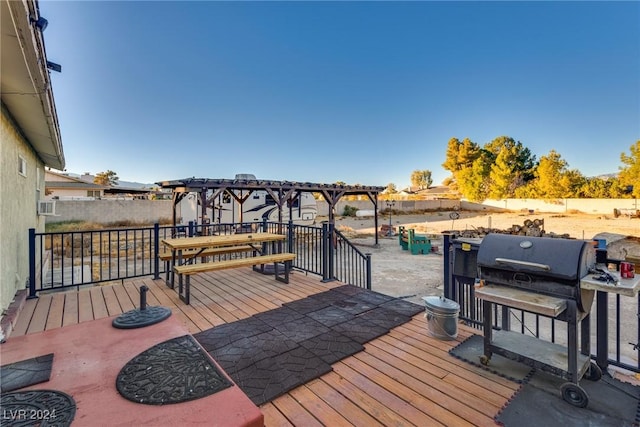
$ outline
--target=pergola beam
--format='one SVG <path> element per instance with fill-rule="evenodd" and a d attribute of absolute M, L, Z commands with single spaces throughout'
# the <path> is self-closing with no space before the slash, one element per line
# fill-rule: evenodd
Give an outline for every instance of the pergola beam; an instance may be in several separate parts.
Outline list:
<path fill-rule="evenodd" d="M 195 192 L 201 196 L 203 213 L 210 204 L 213 208 L 214 200 L 226 191 L 242 206 L 244 202 L 254 191 L 261 190 L 267 191 L 277 203 L 279 208 L 279 220 L 282 221 L 282 207 L 286 201 L 296 197 L 302 192 L 320 193 L 329 205 L 329 222 L 334 226 L 335 222 L 335 207 L 342 197 L 352 195 L 366 195 L 374 206 L 374 212 L 378 211 L 378 194 L 383 191 L 384 187 L 375 186 L 305 183 L 285 181 L 273 181 L 254 179 L 219 179 L 197 178 L 187 178 L 182 180 L 166 181 L 155 183 L 163 188 L 173 188 L 173 221 L 175 227 L 176 219 L 176 206 L 186 193 Z M 376 233 L 375 238 L 376 246 L 378 243 L 378 217 L 374 215 Z M 238 196 L 233 190 L 248 191 L 247 195 Z M 212 191 L 213 195 L 207 199 L 206 195 L 208 191 Z"/>

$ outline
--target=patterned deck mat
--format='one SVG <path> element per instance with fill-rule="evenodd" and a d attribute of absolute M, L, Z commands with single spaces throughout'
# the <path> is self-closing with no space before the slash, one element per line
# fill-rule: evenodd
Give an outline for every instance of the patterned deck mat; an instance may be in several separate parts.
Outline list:
<path fill-rule="evenodd" d="M 606 427 L 638 426 L 640 410 L 640 387 L 625 383 L 605 375 L 598 381 L 590 381 L 584 378 L 578 383 L 586 392 L 590 400 L 586 408 L 578 408 L 564 401 L 561 395 L 561 387 L 566 381 L 559 377 L 532 368 L 494 353 L 488 366 L 481 365 L 479 359 L 483 352 L 483 335 L 473 335 L 448 352 L 453 356 L 513 381 L 522 384 L 520 388 L 495 418 L 497 422 L 506 427 L 532 427 L 561 425 L 565 427 L 599 426 Z"/>
<path fill-rule="evenodd" d="M 638 426 L 640 419 L 638 415 L 640 400 L 640 387 L 614 379 L 606 375 L 598 381 L 581 380 L 579 384 L 587 393 L 589 402 L 586 408 L 578 408 L 564 401 L 561 396 L 560 388 L 565 381 L 555 376 L 537 370 L 529 381 L 523 385 L 506 407 L 496 416 L 496 421 L 507 427 L 547 426 L 560 425 L 564 427 L 575 427 L 592 426 L 611 427 Z"/>
<path fill-rule="evenodd" d="M 119 393 L 128 400 L 138 403 L 158 405 L 178 403 L 205 397 L 230 387 L 232 383 L 222 374 L 218 368 L 190 335 L 185 335 L 158 344 L 136 356 L 123 367 L 116 379 L 116 387 Z"/>
<path fill-rule="evenodd" d="M 464 341 L 449 351 L 450 354 L 473 365 L 484 369 L 518 383 L 524 383 L 535 371 L 526 365 L 506 358 L 497 354 L 493 354 L 488 366 L 480 364 L 480 358 L 484 353 L 484 340 L 483 336 L 473 334 Z"/>
<path fill-rule="evenodd" d="M 40 356 L 9 364 L 0 366 L 0 392 L 6 392 L 15 390 L 32 385 L 48 381 L 50 377 L 54 355 L 52 353 L 46 355 Z"/>
<path fill-rule="evenodd" d="M 0 425 L 16 427 L 38 426 L 42 427 L 47 426 L 67 427 L 71 425 L 76 413 L 76 404 L 73 398 L 65 393 L 54 390 L 28 390 L 26 391 L 18 391 L 3 393 L 0 398 L 0 405 L 2 408 L 2 416 Z"/>
<path fill-rule="evenodd" d="M 246 319 L 218 326 L 193 336 L 221 366 L 256 405 L 266 403 L 290 390 L 332 370 L 331 364 L 364 349 L 363 344 L 410 320 L 411 316 L 424 311 L 424 307 L 375 292 L 349 285 L 344 285 L 319 294 L 285 304 L 280 308 L 257 314 Z"/>

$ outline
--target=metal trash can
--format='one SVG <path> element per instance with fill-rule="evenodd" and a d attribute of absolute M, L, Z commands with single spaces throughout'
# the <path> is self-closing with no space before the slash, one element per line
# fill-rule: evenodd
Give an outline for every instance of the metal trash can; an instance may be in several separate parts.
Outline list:
<path fill-rule="evenodd" d="M 460 308 L 459 303 L 440 296 L 430 296 L 421 298 L 425 301 L 425 317 L 428 321 L 428 331 L 431 336 L 444 340 L 451 340 L 456 338 L 458 333 L 457 325 Z"/>

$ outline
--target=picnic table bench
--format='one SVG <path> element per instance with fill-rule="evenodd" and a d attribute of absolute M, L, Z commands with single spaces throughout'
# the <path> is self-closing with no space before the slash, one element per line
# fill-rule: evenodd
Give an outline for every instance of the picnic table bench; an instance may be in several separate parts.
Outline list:
<path fill-rule="evenodd" d="M 413 254 L 427 254 L 431 252 L 431 243 L 430 239 L 426 236 L 415 234 L 415 229 L 408 229 L 403 226 L 400 226 L 398 235 L 399 239 L 399 243 L 403 250 L 409 250 Z"/>
<path fill-rule="evenodd" d="M 173 267 L 174 272 L 178 275 L 178 292 L 180 297 L 188 305 L 190 300 L 190 276 L 199 273 L 248 266 L 264 265 L 274 263 L 274 269 L 275 279 L 284 283 L 289 283 L 289 276 L 290 264 L 297 256 L 292 253 L 276 253 L 278 254 L 264 255 L 219 261 L 214 261 L 205 263 L 187 264 L 177 265 Z M 283 269 L 284 277 L 280 277 L 278 264 L 283 262 L 286 264 Z"/>
<path fill-rule="evenodd" d="M 195 257 L 201 257 L 205 258 L 214 256 L 227 255 L 238 253 L 244 253 L 257 250 L 254 246 L 248 245 L 240 245 L 236 246 L 217 247 L 200 250 L 191 249 L 183 252 L 181 257 L 185 260 L 191 259 Z M 159 254 L 159 259 L 165 263 L 165 267 L 166 281 L 169 282 L 172 271 L 171 263 L 173 258 L 173 253 L 170 251 L 166 251 Z"/>

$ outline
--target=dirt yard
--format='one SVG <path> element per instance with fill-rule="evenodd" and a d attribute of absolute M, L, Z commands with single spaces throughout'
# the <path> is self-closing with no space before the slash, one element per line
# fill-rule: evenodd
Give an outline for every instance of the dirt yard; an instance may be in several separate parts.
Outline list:
<path fill-rule="evenodd" d="M 442 295 L 443 287 L 442 258 L 442 242 L 440 234 L 445 231 L 458 230 L 475 230 L 479 228 L 509 229 L 514 225 L 523 225 L 526 220 L 543 220 L 545 233 L 566 234 L 573 238 L 582 239 L 602 238 L 607 240 L 609 258 L 624 258 L 625 254 L 640 257 L 640 219 L 599 215 L 573 214 L 560 215 L 555 214 L 495 213 L 457 212 L 460 218 L 453 220 L 450 217 L 451 212 L 437 212 L 420 215 L 392 215 L 391 224 L 396 232 L 401 224 L 414 229 L 421 234 L 433 235 L 432 245 L 438 246 L 438 252 L 427 255 L 412 255 L 407 251 L 402 251 L 399 245 L 397 236 L 379 237 L 379 246 L 375 248 L 374 229 L 374 218 L 340 217 L 336 219 L 336 227 L 345 234 L 366 253 L 372 254 L 373 290 L 397 297 L 405 297 L 409 301 L 423 304 L 422 297 L 432 295 Z M 378 225 L 389 224 L 389 216 L 378 216 Z"/>

